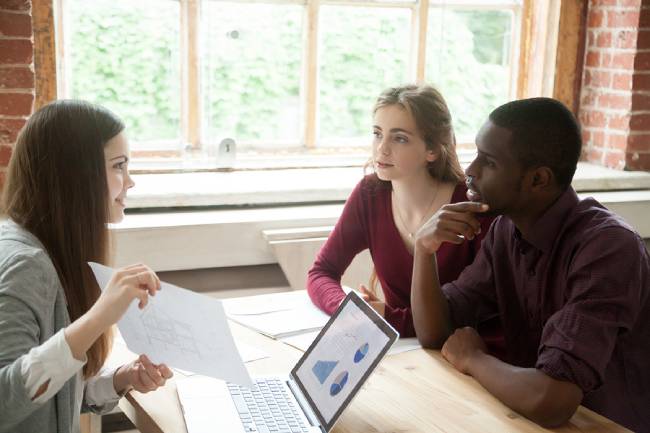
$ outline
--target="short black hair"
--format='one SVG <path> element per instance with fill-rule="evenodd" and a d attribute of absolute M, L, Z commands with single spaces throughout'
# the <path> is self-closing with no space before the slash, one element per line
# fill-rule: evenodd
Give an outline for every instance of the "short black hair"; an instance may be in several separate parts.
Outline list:
<path fill-rule="evenodd" d="M 511 146 L 518 161 L 526 168 L 537 166 L 545 166 L 550 168 L 554 174 L 558 185 L 565 190 L 571 183 L 581 152 L 582 143 L 580 127 L 574 115 L 563 103 L 551 98 L 537 97 L 509 102 L 495 109 L 489 116 L 489 121 L 498 126 L 512 131 L 512 139 Z"/>

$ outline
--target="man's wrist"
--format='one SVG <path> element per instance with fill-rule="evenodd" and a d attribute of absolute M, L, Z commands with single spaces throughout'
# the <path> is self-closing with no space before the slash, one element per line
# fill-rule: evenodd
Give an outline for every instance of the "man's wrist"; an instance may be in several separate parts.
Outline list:
<path fill-rule="evenodd" d="M 485 363 L 485 358 L 489 355 L 485 352 L 477 349 L 470 354 L 466 360 L 466 366 L 468 374 L 474 377 L 477 370 L 478 366 Z"/>

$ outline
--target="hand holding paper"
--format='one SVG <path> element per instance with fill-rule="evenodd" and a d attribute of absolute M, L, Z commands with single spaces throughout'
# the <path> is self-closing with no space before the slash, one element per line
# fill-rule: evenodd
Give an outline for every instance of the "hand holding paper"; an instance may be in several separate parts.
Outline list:
<path fill-rule="evenodd" d="M 172 367 L 183 369 L 246 386 L 252 386 L 252 382 L 235 345 L 220 301 L 161 281 L 161 290 L 149 299 L 144 309 L 140 310 L 137 302 L 132 302 L 118 323 L 118 327 L 129 349 L 134 352 L 146 354 L 154 364 L 164 363 Z M 101 288 L 105 288 L 115 271 L 111 268 L 95 263 L 89 263 Z"/>
<path fill-rule="evenodd" d="M 127 267 L 117 270 L 111 270 L 109 279 L 105 284 L 101 285 L 102 293 L 99 299 L 92 308 L 96 311 L 106 327 L 112 326 L 121 318 L 134 299 L 137 299 L 139 308 L 144 308 L 148 302 L 150 296 L 155 296 L 160 287 L 160 281 L 156 275 L 151 269 L 144 265 L 139 264 Z"/>

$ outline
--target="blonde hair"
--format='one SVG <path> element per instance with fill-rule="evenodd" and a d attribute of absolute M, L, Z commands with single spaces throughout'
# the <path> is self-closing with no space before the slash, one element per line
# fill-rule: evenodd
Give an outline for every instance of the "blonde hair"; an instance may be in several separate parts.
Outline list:
<path fill-rule="evenodd" d="M 369 278 L 368 289 L 375 295 L 377 295 L 378 280 L 378 276 L 376 270 L 376 269 L 373 265 L 373 269 L 371 274 Z"/>
<path fill-rule="evenodd" d="M 413 117 L 419 132 L 423 138 L 427 149 L 438 152 L 438 158 L 428 165 L 429 174 L 434 178 L 443 182 L 458 183 L 464 179 L 464 173 L 460 165 L 456 152 L 456 144 L 451 115 L 445 100 L 441 93 L 432 86 L 424 84 L 409 84 L 384 90 L 378 97 L 374 107 L 373 113 L 386 106 L 397 105 L 407 110 Z M 379 283 L 376 269 L 374 266 L 369 281 L 368 289 L 376 296 Z M 366 169 L 371 166 L 371 161 L 366 165 Z"/>
<path fill-rule="evenodd" d="M 451 115 L 444 98 L 440 92 L 432 86 L 411 84 L 387 89 L 380 94 L 374 106 L 373 113 L 386 106 L 397 105 L 407 110 L 413 117 L 417 127 L 428 149 L 438 153 L 436 161 L 429 163 L 428 170 L 432 177 L 441 181 L 457 183 L 464 179 L 464 174 L 459 162 L 456 152 L 456 144 Z"/>

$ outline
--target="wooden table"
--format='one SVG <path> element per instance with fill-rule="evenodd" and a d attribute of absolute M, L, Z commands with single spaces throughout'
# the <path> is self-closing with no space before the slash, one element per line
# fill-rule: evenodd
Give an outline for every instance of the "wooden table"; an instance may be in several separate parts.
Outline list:
<path fill-rule="evenodd" d="M 346 410 L 333 430 L 338 433 L 381 432 L 401 433 L 418 432 L 469 432 L 473 433 L 536 432 L 548 431 L 512 411 L 489 394 L 472 378 L 456 371 L 442 357 L 438 351 L 416 350 L 386 357 L 380 364 Z M 142 394 L 133 391 L 120 401 L 120 407 L 142 433 L 187 433 L 176 390 L 176 381 L 184 379 L 178 375 L 154 393 Z M 256 333 L 237 324 L 230 323 L 234 337 L 268 352 L 272 357 L 247 363 L 251 375 L 278 374 L 287 374 L 303 352 Z M 581 406 L 566 426 L 551 431 L 600 433 L 629 432 L 617 424 Z M 116 347 L 116 357 L 129 357 L 124 348 Z M 214 414 L 218 417 L 218 407 Z"/>

